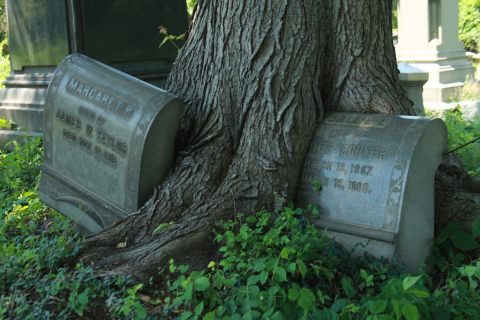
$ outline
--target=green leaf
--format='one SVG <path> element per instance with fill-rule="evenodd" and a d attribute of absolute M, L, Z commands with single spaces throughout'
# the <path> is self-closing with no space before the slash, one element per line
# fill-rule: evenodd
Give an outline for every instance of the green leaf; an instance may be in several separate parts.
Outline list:
<path fill-rule="evenodd" d="M 375 315 L 383 313 L 386 310 L 387 306 L 387 301 L 385 300 L 378 300 L 374 301 L 370 301 L 368 308 L 369 309 L 371 313 L 375 314 Z"/>
<path fill-rule="evenodd" d="M 403 280 L 402 287 L 403 285 L 403 290 L 406 291 L 417 283 L 422 277 L 421 275 L 416 277 L 408 276 L 403 279 Z"/>
<path fill-rule="evenodd" d="M 265 259 L 258 259 L 254 262 L 253 269 L 256 273 L 257 272 L 264 270 L 266 266 L 265 263 Z"/>
<path fill-rule="evenodd" d="M 287 281 L 286 271 L 285 269 L 281 267 L 277 267 L 275 270 L 275 277 L 277 281 L 282 282 Z"/>
<path fill-rule="evenodd" d="M 261 284 L 265 284 L 268 279 L 268 272 L 264 270 L 260 273 L 259 278 Z"/>
<path fill-rule="evenodd" d="M 295 252 L 295 250 L 291 248 L 285 247 L 281 250 L 280 254 L 280 258 L 287 260 L 289 259 L 289 254 Z"/>
<path fill-rule="evenodd" d="M 315 296 L 313 292 L 310 289 L 306 288 L 302 288 L 299 292 L 299 297 L 297 303 L 297 305 L 301 307 L 304 310 L 308 310 L 312 308 L 314 304 L 315 300 Z"/>
<path fill-rule="evenodd" d="M 192 283 L 188 283 L 185 288 L 185 293 L 184 291 L 183 297 L 185 301 L 190 302 L 192 300 L 193 292 L 193 285 Z"/>
<path fill-rule="evenodd" d="M 287 271 L 292 274 L 294 274 L 296 270 L 296 264 L 297 263 L 293 262 L 289 264 L 287 268 Z"/>
<path fill-rule="evenodd" d="M 204 303 L 202 302 L 200 303 L 196 306 L 196 307 L 194 311 L 195 315 L 199 316 L 199 314 L 200 316 L 204 308 Z"/>
<path fill-rule="evenodd" d="M 440 234 L 435 241 L 435 242 L 439 244 L 442 243 L 453 236 L 455 234 L 462 230 L 461 229 L 459 225 L 455 223 L 449 223 L 441 230 Z"/>
<path fill-rule="evenodd" d="M 419 314 L 418 309 L 415 305 L 408 303 L 402 305 L 402 313 L 404 317 L 408 320 L 419 320 L 420 318 Z"/>
<path fill-rule="evenodd" d="M 192 312 L 188 311 L 184 312 L 183 312 L 180 317 L 181 320 L 185 320 L 190 318 L 193 314 Z"/>
<path fill-rule="evenodd" d="M 215 311 L 211 311 L 207 313 L 206 313 L 204 317 L 203 316 L 203 320 L 215 320 L 215 315 L 216 317 Z"/>
<path fill-rule="evenodd" d="M 344 277 L 343 277 L 341 281 L 342 287 L 348 298 L 351 298 L 355 296 L 356 295 L 356 291 L 353 287 L 351 278 L 346 276 Z"/>
<path fill-rule="evenodd" d="M 260 279 L 258 275 L 252 275 L 254 276 L 250 276 L 247 280 L 247 285 L 253 285 L 260 281 Z"/>
<path fill-rule="evenodd" d="M 153 230 L 152 235 L 154 236 L 160 233 L 165 229 L 171 225 L 175 223 L 174 222 L 171 222 L 167 223 L 163 223 L 158 226 L 158 227 Z"/>
<path fill-rule="evenodd" d="M 410 288 L 408 291 L 408 293 L 410 293 L 414 295 L 419 298 L 428 298 L 430 295 L 428 291 L 423 290 L 414 288 Z"/>
<path fill-rule="evenodd" d="M 479 216 L 474 222 L 472 226 L 472 236 L 476 238 L 480 236 L 480 217 Z"/>
<path fill-rule="evenodd" d="M 303 261 L 299 259 L 297 259 L 296 262 L 299 271 L 303 279 L 304 278 L 305 278 L 307 272 L 307 268 Z"/>
<path fill-rule="evenodd" d="M 292 301 L 297 301 L 297 300 L 299 296 L 299 291 L 297 289 L 293 288 L 292 288 L 288 290 L 288 299 Z"/>
<path fill-rule="evenodd" d="M 284 320 L 286 319 L 280 311 L 275 312 L 273 315 L 272 314 L 269 318 L 269 319 L 274 320 Z"/>
<path fill-rule="evenodd" d="M 360 270 L 360 275 L 363 280 L 366 280 L 368 276 L 368 273 L 363 269 Z"/>
<path fill-rule="evenodd" d="M 461 231 L 452 235 L 451 239 L 455 247 L 460 250 L 467 251 L 473 250 L 479 247 L 479 245 L 471 234 L 469 234 L 463 231 Z"/>
<path fill-rule="evenodd" d="M 207 277 L 203 276 L 194 281 L 194 284 L 196 291 L 205 291 L 210 285 L 209 279 Z"/>
<path fill-rule="evenodd" d="M 257 222 L 257 218 L 255 216 L 251 215 L 247 217 L 246 220 L 248 223 L 253 224 Z"/>

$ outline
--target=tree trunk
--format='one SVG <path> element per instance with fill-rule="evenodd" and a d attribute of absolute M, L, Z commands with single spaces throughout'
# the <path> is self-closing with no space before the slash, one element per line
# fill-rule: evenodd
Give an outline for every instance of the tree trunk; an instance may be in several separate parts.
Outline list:
<path fill-rule="evenodd" d="M 177 143 L 177 159 L 171 175 L 158 187 L 154 196 L 141 210 L 86 241 L 81 257 L 110 274 L 128 274 L 146 280 L 172 257 L 178 262 L 199 267 L 209 260 L 215 251 L 211 233 L 218 220 L 232 218 L 235 212 L 250 213 L 263 208 L 271 210 L 293 199 L 310 140 L 325 110 L 413 114 L 411 104 L 400 89 L 391 32 L 391 1 L 365 0 L 313 0 L 209 1 L 203 0 L 199 4 L 189 38 L 178 57 L 168 81 L 167 89 L 185 100 L 187 105 Z M 161 224 L 169 224 L 157 234 L 153 231 Z"/>

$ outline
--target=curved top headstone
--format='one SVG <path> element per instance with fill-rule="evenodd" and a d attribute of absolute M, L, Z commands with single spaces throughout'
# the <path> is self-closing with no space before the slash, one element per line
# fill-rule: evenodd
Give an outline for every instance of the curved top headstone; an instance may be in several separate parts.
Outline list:
<path fill-rule="evenodd" d="M 429 253 L 433 237 L 434 215 L 434 177 L 446 146 L 447 132 L 443 121 L 417 117 L 348 113 L 330 113 L 318 128 L 314 137 L 307 157 L 297 198 L 301 205 L 315 204 L 319 209 L 321 214 L 318 224 L 332 232 L 337 240 L 350 248 L 363 240 L 369 240 L 367 250 L 375 255 L 390 258 L 396 257 L 412 270 L 422 263 Z M 316 190 L 321 184 L 321 192 L 314 191 L 312 185 L 316 186 Z"/>
<path fill-rule="evenodd" d="M 160 89 L 79 54 L 74 54 L 67 57 L 56 70 L 48 89 L 45 107 L 44 161 L 42 167 L 42 178 L 39 190 L 43 200 L 48 204 L 76 221 L 88 231 L 96 232 L 117 220 L 135 211 L 146 202 L 153 192 L 153 188 L 161 182 L 168 173 L 173 159 L 175 137 L 183 110 L 183 102 L 178 98 Z"/>

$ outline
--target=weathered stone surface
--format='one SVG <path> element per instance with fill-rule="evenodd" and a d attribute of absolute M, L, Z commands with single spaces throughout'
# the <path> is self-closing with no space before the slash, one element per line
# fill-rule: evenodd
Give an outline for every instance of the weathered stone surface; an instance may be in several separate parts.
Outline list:
<path fill-rule="evenodd" d="M 65 1 L 40 0 L 29 0 L 17 1 L 7 0 L 7 10 L 9 30 L 9 44 L 11 55 L 11 63 L 13 71 L 20 70 L 25 67 L 38 66 L 54 66 L 61 62 L 64 57 L 68 54 L 68 31 L 66 15 L 66 5 Z"/>
<path fill-rule="evenodd" d="M 189 22 L 185 1 L 168 0 L 162 1 L 153 0 L 99 1 L 73 0 L 62 1 L 54 0 L 6 0 L 8 20 L 10 56 L 12 70 L 5 82 L 5 89 L 0 90 L 0 115 L 17 123 L 20 129 L 30 135 L 43 132 L 43 108 L 46 88 L 57 65 L 70 53 L 82 53 L 150 83 L 161 87 L 170 71 L 171 65 L 177 54 L 177 48 L 170 44 L 158 48 L 163 36 L 157 31 L 160 25 L 167 27 L 170 34 L 177 35 L 187 32 Z M 17 135 L 15 132 L 1 131 L 0 143 Z"/>
<path fill-rule="evenodd" d="M 66 58 L 58 67 L 49 86 L 45 106 L 44 161 L 39 189 L 41 197 L 46 203 L 74 220 L 82 227 L 91 232 L 96 232 L 138 209 L 153 192 L 153 188 L 165 177 L 169 170 L 173 157 L 174 141 L 180 117 L 183 112 L 183 101 L 164 91 L 79 54 L 73 54 Z"/>
<path fill-rule="evenodd" d="M 443 122 L 439 119 L 433 120 L 416 117 L 345 113 L 333 113 L 328 115 L 316 133 L 307 157 L 297 198 L 300 205 L 314 204 L 318 206 L 321 214 L 318 225 L 328 229 L 339 242 L 351 249 L 360 242 L 367 243 L 366 250 L 377 256 L 382 256 L 390 259 L 394 257 L 405 264 L 408 270 L 414 270 L 421 264 L 429 253 L 433 239 L 434 223 L 434 177 L 446 146 L 447 131 Z M 322 186 L 322 191 L 314 191 L 315 187 Z"/>

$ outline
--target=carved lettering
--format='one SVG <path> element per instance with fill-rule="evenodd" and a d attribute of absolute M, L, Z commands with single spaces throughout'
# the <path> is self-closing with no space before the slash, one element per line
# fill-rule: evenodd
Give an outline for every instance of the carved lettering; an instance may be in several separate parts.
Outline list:
<path fill-rule="evenodd" d="M 93 111 L 83 106 L 80 106 L 79 109 L 79 116 L 91 123 L 94 123 L 97 116 L 96 112 Z"/>
<path fill-rule="evenodd" d="M 66 125 L 71 129 L 78 132 L 81 131 L 82 125 L 82 123 L 80 119 L 73 115 L 63 110 L 59 109 L 56 113 L 55 115 L 55 119 L 62 123 Z"/>
<path fill-rule="evenodd" d="M 91 151 L 92 147 L 92 143 L 89 141 L 81 137 L 79 141 L 80 148 L 87 152 Z"/>
<path fill-rule="evenodd" d="M 356 174 L 366 176 L 372 176 L 374 167 L 370 165 L 352 164 L 350 166 L 350 173 L 352 174 Z"/>
<path fill-rule="evenodd" d="M 108 148 L 121 156 L 126 156 L 128 147 L 127 148 L 127 143 L 121 140 L 116 138 L 105 131 L 100 129 L 97 129 L 97 141 L 104 146 Z"/>
<path fill-rule="evenodd" d="M 357 192 L 362 193 L 371 193 L 371 190 L 370 192 L 368 183 L 364 182 L 354 181 L 349 180 L 348 183 L 348 190 Z"/>
<path fill-rule="evenodd" d="M 340 147 L 339 155 L 343 157 L 351 158 L 356 159 L 364 159 L 383 160 L 385 157 L 387 151 L 387 147 L 381 147 L 364 145 L 348 144 L 342 144 Z"/>
<path fill-rule="evenodd" d="M 93 88 L 75 77 L 71 77 L 68 82 L 66 88 L 66 92 L 71 94 L 88 102 L 95 104 L 103 109 L 107 111 L 112 112 L 118 115 L 125 120 L 129 120 L 132 116 L 134 112 L 134 107 L 119 97 L 116 97 L 111 94 L 104 92 L 97 88 Z"/>
<path fill-rule="evenodd" d="M 338 162 L 336 168 L 337 166 L 336 170 L 337 172 L 344 173 L 346 174 L 347 172 L 347 164 L 343 162 Z"/>
<path fill-rule="evenodd" d="M 336 189 L 343 190 L 341 191 L 345 190 L 345 186 L 344 179 L 340 179 L 336 178 L 335 180 L 334 178 L 334 188 Z"/>
<path fill-rule="evenodd" d="M 73 132 L 67 129 L 63 129 L 62 134 L 63 132 L 63 137 L 67 140 L 71 142 L 76 143 L 77 139 L 77 135 Z"/>
<path fill-rule="evenodd" d="M 328 134 L 330 138 L 338 138 L 338 137 L 342 138 L 351 137 L 354 139 L 358 139 L 365 135 L 365 133 L 363 132 L 358 132 L 350 131 L 342 129 L 335 129 L 337 128 L 330 130 Z"/>

